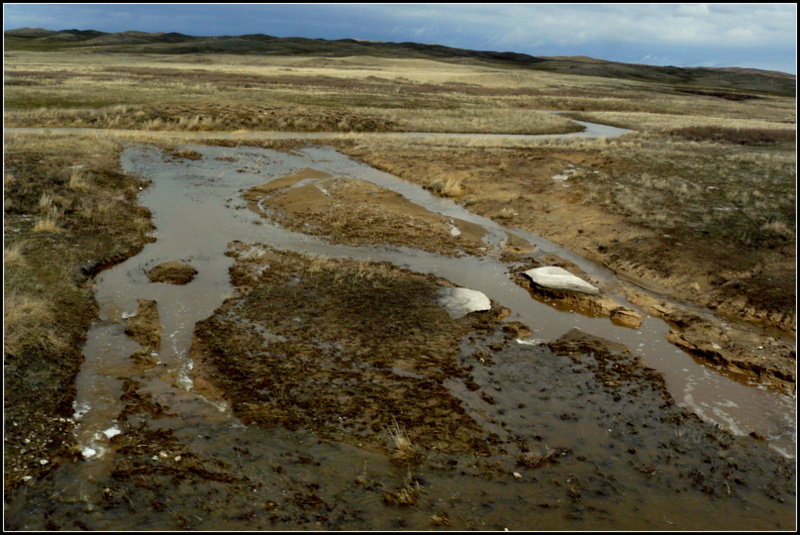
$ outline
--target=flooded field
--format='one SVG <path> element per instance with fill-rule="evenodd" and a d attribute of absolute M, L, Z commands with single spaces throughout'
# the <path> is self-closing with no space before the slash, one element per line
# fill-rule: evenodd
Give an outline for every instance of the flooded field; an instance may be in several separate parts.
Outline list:
<path fill-rule="evenodd" d="M 522 267 L 556 257 L 580 268 L 609 299 L 643 316 L 642 311 L 626 300 L 613 274 L 528 232 L 504 227 L 415 185 L 352 160 L 328 147 L 310 147 L 289 153 L 251 147 L 190 146 L 170 154 L 152 146 L 130 145 L 123 153 L 123 170 L 152 180 L 139 199 L 153 214 L 157 238 L 137 255 L 101 273 L 95 281 L 100 320 L 90 330 L 77 387 L 74 420 L 81 455 L 20 490 L 6 508 L 6 525 L 16 529 L 528 529 L 792 529 L 795 522 L 795 398 L 730 377 L 667 342 L 668 325 L 649 316 L 635 329 L 537 301 L 514 276 Z M 478 290 L 491 299 L 491 308 L 461 315 L 448 312 L 442 304 L 442 287 Z M 172 260 L 190 264 L 198 273 L 187 285 L 150 281 L 148 270 Z M 368 232 L 348 227 L 348 212 L 372 201 L 382 214 L 391 203 L 393 217 L 375 218 Z M 130 336 L 131 326 L 148 311 L 139 327 L 155 341 L 144 344 Z M 316 199 L 317 218 L 304 220 L 309 200 Z"/>

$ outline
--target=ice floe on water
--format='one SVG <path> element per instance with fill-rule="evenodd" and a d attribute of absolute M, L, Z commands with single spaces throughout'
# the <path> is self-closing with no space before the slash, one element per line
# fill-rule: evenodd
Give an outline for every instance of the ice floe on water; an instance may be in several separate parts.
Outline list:
<path fill-rule="evenodd" d="M 528 277 L 535 283 L 546 288 L 574 291 L 595 295 L 600 294 L 599 289 L 587 282 L 564 269 L 556 266 L 547 266 L 532 269 L 522 273 Z"/>

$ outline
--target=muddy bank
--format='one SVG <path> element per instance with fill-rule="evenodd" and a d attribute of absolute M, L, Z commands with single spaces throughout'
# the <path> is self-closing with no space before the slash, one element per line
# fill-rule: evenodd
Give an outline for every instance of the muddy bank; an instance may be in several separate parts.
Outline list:
<path fill-rule="evenodd" d="M 248 190 L 244 195 L 249 207 L 257 213 L 295 231 L 323 236 L 331 242 L 352 245 L 372 245 L 383 244 L 407 246 L 446 255 L 470 254 L 476 255 L 485 253 L 486 245 L 482 240 L 486 232 L 477 225 L 453 218 L 447 218 L 412 203 L 399 194 L 367 182 L 350 178 L 335 178 L 330 175 L 309 169 L 301 171 Z"/>
<path fill-rule="evenodd" d="M 197 270 L 190 265 L 182 262 L 174 261 L 170 261 L 158 265 L 147 272 L 148 278 L 154 282 L 162 282 L 181 285 L 191 282 L 197 274 Z"/>
<path fill-rule="evenodd" d="M 643 315 L 639 312 L 620 303 L 612 297 L 597 290 L 595 294 L 550 287 L 537 284 L 526 272 L 530 270 L 545 267 L 558 267 L 579 278 L 591 287 L 587 281 L 593 279 L 576 265 L 554 255 L 545 255 L 538 260 L 527 257 L 510 257 L 509 261 L 514 262 L 514 266 L 511 270 L 512 278 L 516 283 L 529 291 L 531 297 L 558 309 L 594 317 L 608 317 L 614 324 L 638 330 L 643 320 Z"/>
<path fill-rule="evenodd" d="M 708 331 L 721 330 L 740 342 L 726 345 L 724 338 L 711 340 L 725 349 L 727 357 L 711 359 L 750 379 L 772 383 L 785 392 L 794 390 L 794 375 L 787 372 L 795 366 L 795 350 L 778 335 L 765 334 L 762 326 L 780 329 L 785 337 L 793 337 L 795 320 L 794 303 L 794 249 L 789 242 L 749 242 L 742 254 L 742 244 L 713 241 L 714 233 L 692 230 L 693 221 L 676 223 L 668 232 L 649 228 L 620 213 L 596 192 L 605 183 L 634 170 L 634 165 L 608 149 L 569 149 L 564 147 L 515 149 L 392 147 L 361 142 L 338 144 L 340 150 L 360 160 L 443 195 L 435 186 L 438 181 L 456 181 L 461 187 L 453 199 L 473 211 L 509 226 L 531 231 L 612 270 L 629 285 L 623 290 L 630 301 L 668 322 L 670 317 L 653 304 L 652 292 L 693 305 L 707 307 L 721 316 Z M 691 341 L 680 346 L 705 359 L 708 352 Z M 691 334 L 676 326 L 676 337 Z M 725 229 L 725 223 L 714 218 L 713 223 Z M 717 186 L 708 186 L 710 192 L 716 191 Z"/>
<path fill-rule="evenodd" d="M 5 173 L 4 188 L 4 416 L 4 489 L 11 494 L 18 485 L 35 480 L 61 464 L 72 462 L 75 456 L 74 417 L 75 378 L 83 360 L 81 352 L 90 325 L 97 313 L 91 277 L 105 266 L 112 265 L 136 253 L 148 241 L 151 228 L 148 211 L 136 203 L 136 195 L 148 182 L 122 173 L 119 164 L 120 146 L 115 143 L 77 136 L 27 136 L 7 135 L 4 154 Z"/>

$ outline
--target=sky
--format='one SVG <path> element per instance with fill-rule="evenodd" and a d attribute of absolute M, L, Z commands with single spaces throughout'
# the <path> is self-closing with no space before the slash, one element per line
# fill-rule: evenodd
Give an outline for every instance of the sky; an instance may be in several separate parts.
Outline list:
<path fill-rule="evenodd" d="M 91 29 L 109 32 L 132 30 L 151 32 L 177 32 L 199 36 L 236 35 L 259 33 L 281 37 L 301 37 L 331 39 L 350 38 L 398 42 L 409 41 L 477 50 L 510 51 L 539 56 L 585 56 L 621 62 L 690 67 L 748 67 L 796 73 L 797 3 L 741 4 L 354 4 L 245 4 L 4 4 L 4 30 L 33 26 L 52 30 L 73 29 Z"/>

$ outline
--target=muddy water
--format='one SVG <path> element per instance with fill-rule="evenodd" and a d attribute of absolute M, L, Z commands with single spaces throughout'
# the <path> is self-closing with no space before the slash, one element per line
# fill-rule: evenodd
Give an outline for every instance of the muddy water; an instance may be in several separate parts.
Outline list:
<path fill-rule="evenodd" d="M 665 341 L 667 326 L 659 320 L 648 317 L 638 331 L 619 327 L 604 318 L 592 318 L 558 311 L 534 300 L 508 277 L 507 266 L 497 260 L 496 256 L 451 258 L 406 248 L 350 247 L 330 244 L 321 239 L 289 231 L 259 218 L 244 208 L 237 192 L 308 166 L 336 176 L 359 178 L 392 190 L 435 213 L 481 225 L 487 232 L 487 246 L 497 253 L 508 231 L 533 241 L 541 253 L 553 253 L 576 261 L 613 290 L 613 274 L 529 233 L 507 229 L 490 220 L 471 213 L 451 201 L 433 196 L 422 188 L 349 159 L 330 148 L 309 148 L 293 155 L 257 148 L 234 149 L 235 163 L 216 159 L 231 156 L 230 148 L 191 147 L 204 155 L 204 159 L 166 162 L 158 149 L 131 147 L 123 155 L 125 169 L 153 179 L 153 186 L 143 193 L 140 201 L 153 211 L 158 241 L 147 246 L 141 254 L 102 274 L 98 281 L 98 300 L 102 305 L 101 318 L 107 322 L 135 312 L 137 298 L 156 299 L 164 331 L 158 366 L 149 389 L 159 397 L 180 397 L 192 413 L 196 404 L 176 392 L 192 389 L 188 374 L 191 363 L 186 355 L 195 322 L 209 316 L 232 291 L 227 278 L 232 260 L 222 254 L 232 239 L 267 244 L 278 249 L 329 256 L 386 261 L 417 271 L 436 274 L 462 286 L 479 290 L 514 311 L 514 317 L 532 328 L 534 340 L 553 340 L 574 327 L 621 343 L 643 356 L 646 363 L 663 373 L 675 399 L 704 418 L 741 435 L 754 430 L 787 455 L 794 450 L 794 402 L 791 398 L 738 383 L 692 358 Z M 144 271 L 161 262 L 175 259 L 188 260 L 200 273 L 188 287 L 149 282 Z M 87 370 L 81 376 L 79 406 L 92 406 L 82 421 L 87 422 L 101 411 L 98 402 L 114 404 L 115 390 L 111 385 L 102 386 L 105 392 L 98 400 L 94 392 L 102 382 Z M 130 347 L 121 329 L 103 324 L 95 329 L 100 339 L 114 338 Z M 117 374 L 128 365 L 128 349 L 120 351 L 116 366 L 105 355 L 99 360 Z M 82 426 L 82 433 L 94 436 L 113 425 L 113 418 L 99 417 L 96 426 Z M 91 335 L 89 348 L 112 345 L 110 341 L 98 344 Z M 111 407 L 107 414 L 112 416 L 116 408 Z"/>
<path fill-rule="evenodd" d="M 342 444 L 319 443 L 311 437 L 287 437 L 274 430 L 251 429 L 241 425 L 224 404 L 209 401 L 193 391 L 188 351 L 195 322 L 208 317 L 233 291 L 227 274 L 232 260 L 224 255 L 228 243 L 234 239 L 302 253 L 390 262 L 412 270 L 438 275 L 462 286 L 479 290 L 515 312 L 513 316 L 530 327 L 536 340 L 555 339 L 574 327 L 624 344 L 664 374 L 674 399 L 705 419 L 741 435 L 753 431 L 767 437 L 771 446 L 787 455 L 794 451 L 794 402 L 791 398 L 739 383 L 699 363 L 666 342 L 664 323 L 649 317 L 638 331 L 618 327 L 607 321 L 561 312 L 534 300 L 509 278 L 508 267 L 496 258 L 508 231 L 533 242 L 540 253 L 556 253 L 580 264 L 613 291 L 613 276 L 530 234 L 501 227 L 419 187 L 353 161 L 329 148 L 310 148 L 291 154 L 256 148 L 190 147 L 204 156 L 201 160 L 167 160 L 158 148 L 131 146 L 123 154 L 124 170 L 153 179 L 153 185 L 141 193 L 141 202 L 152 211 L 158 239 L 132 258 L 97 277 L 97 299 L 101 306 L 100 319 L 90 331 L 85 351 L 86 361 L 79 377 L 76 411 L 78 441 L 84 453 L 84 461 L 64 467 L 57 477 L 66 482 L 58 499 L 88 502 L 99 499 L 115 453 L 110 439 L 118 432 L 124 378 L 143 381 L 142 390 L 169 409 L 170 416 L 158 422 L 174 430 L 180 440 L 197 451 L 224 460 L 252 478 L 271 467 L 273 459 L 294 454 L 300 442 L 317 464 L 309 468 L 296 467 L 289 477 L 305 482 L 313 471 L 317 479 L 351 481 L 360 473 L 360 467 L 369 465 L 372 479 L 403 477 L 378 455 Z M 354 247 L 337 245 L 269 223 L 246 209 L 238 192 L 305 168 L 317 169 L 331 175 L 358 178 L 395 191 L 433 212 L 480 225 L 487 230 L 487 257 L 445 257 L 408 248 Z M 565 363 L 534 345 L 519 344 L 498 363 L 498 375 L 491 379 L 512 392 L 565 388 L 542 406 L 536 432 L 549 426 L 550 438 L 564 448 L 585 449 L 588 457 L 598 457 L 603 446 L 586 446 L 584 438 L 613 432 L 598 415 L 581 414 L 588 422 L 578 435 L 556 414 L 580 394 L 580 376 L 563 371 L 570 379 L 559 379 Z M 648 527 L 654 529 L 707 526 L 736 528 L 743 516 L 734 512 L 720 520 L 684 515 L 694 502 L 690 495 L 654 501 L 632 505 L 648 509 L 647 520 L 618 513 L 631 510 L 631 500 L 616 500 L 604 522 L 594 518 L 591 527 Z M 539 512 L 534 519 L 518 515 L 519 490 L 503 482 L 490 482 L 484 488 L 464 486 L 460 498 L 467 503 L 486 502 L 478 523 L 466 524 L 476 528 L 564 528 L 563 516 Z M 129 357 L 138 347 L 123 332 L 122 319 L 136 312 L 136 299 L 156 299 L 163 330 L 157 366 L 145 371 L 134 366 Z M 197 278 L 185 287 L 149 282 L 144 271 L 157 264 L 168 260 L 185 260 L 199 271 Z M 142 527 L 133 518 L 98 518 L 93 529 L 133 529 Z M 248 525 L 209 517 L 198 529 L 236 529 Z M 574 403 L 570 410 L 591 412 L 604 403 L 601 392 L 593 392 L 594 403 Z M 370 518 L 369 529 L 397 529 L 390 515 Z M 321 498 L 341 501 L 354 491 L 342 484 Z M 453 496 L 428 491 L 430 503 L 452 503 Z M 380 507 L 380 499 L 358 502 L 366 511 Z M 251 453 L 246 467 L 238 457 L 244 444 Z M 325 466 L 350 467 L 329 476 L 324 476 Z M 352 519 L 339 527 L 363 528 L 364 524 Z M 429 485 L 431 489 L 452 488 L 454 482 L 442 474 L 448 485 Z M 521 419 L 508 420 L 522 428 L 529 424 Z M 619 482 L 634 488 L 639 482 Z M 440 476 L 429 475 L 434 484 Z"/>

